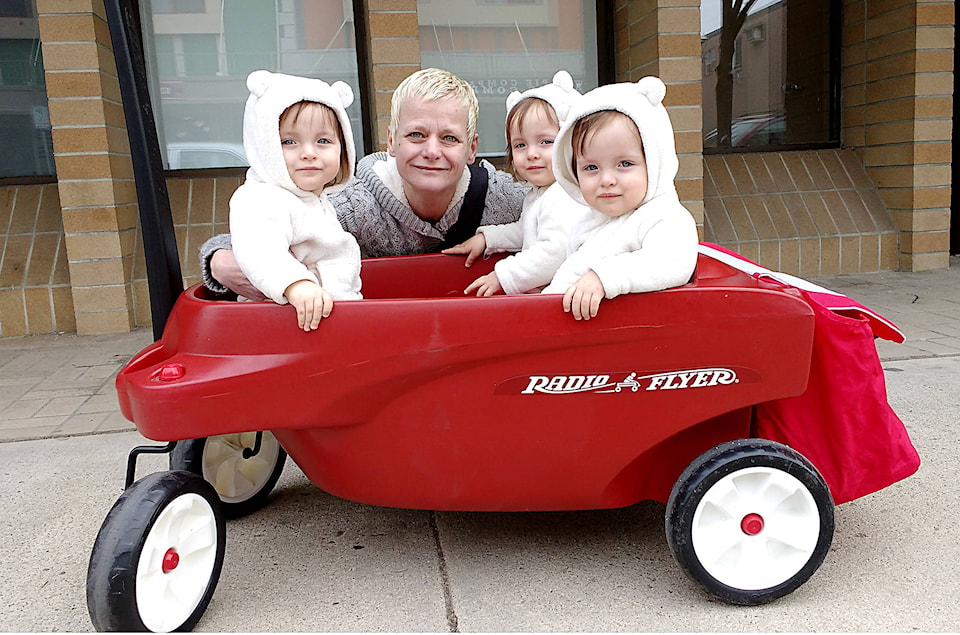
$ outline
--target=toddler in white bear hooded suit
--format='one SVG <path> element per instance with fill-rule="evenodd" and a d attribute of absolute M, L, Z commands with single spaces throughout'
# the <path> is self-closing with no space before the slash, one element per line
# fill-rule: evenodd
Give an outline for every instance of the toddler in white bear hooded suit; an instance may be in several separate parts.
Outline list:
<path fill-rule="evenodd" d="M 514 223 L 482 226 L 476 232 L 484 234 L 486 242 L 485 256 L 505 251 L 521 252 L 496 264 L 495 271 L 505 294 L 519 294 L 537 290 L 548 284 L 568 254 L 569 238 L 573 228 L 589 214 L 590 210 L 580 202 L 571 199 L 555 181 L 550 186 L 534 187 L 525 195 L 520 219 Z M 582 95 L 573 88 L 573 80 L 567 71 L 561 70 L 554 75 L 552 83 L 530 89 L 522 93 L 514 91 L 507 98 L 507 122 L 512 110 L 524 99 L 536 98 L 544 101 L 552 107 L 560 124 L 564 123 L 572 104 Z M 511 131 L 507 130 L 508 143 Z"/>
<path fill-rule="evenodd" d="M 674 182 L 678 164 L 672 126 L 662 102 L 666 89 L 661 79 L 651 76 L 634 83 L 624 83 L 601 86 L 585 94 L 574 104 L 555 141 L 553 167 L 557 181 L 572 198 L 584 202 L 573 167 L 572 130 L 579 119 L 598 111 L 615 110 L 629 116 L 638 127 L 647 167 L 648 181 L 646 195 L 637 209 L 617 218 L 610 218 L 594 210 L 592 219 L 579 225 L 571 239 L 575 252 L 567 258 L 543 293 L 562 294 L 591 269 L 600 278 L 607 300 L 624 293 L 655 291 L 685 284 L 693 273 L 697 259 L 698 237 L 695 221 L 679 201 Z"/>
<path fill-rule="evenodd" d="M 345 108 L 353 102 L 353 92 L 347 84 L 336 81 L 332 86 L 320 80 L 261 71 L 250 73 L 246 82 L 250 93 L 245 109 L 243 137 L 244 149 L 250 165 L 244 184 L 237 189 L 230 201 L 230 226 L 236 259 L 243 272 L 258 289 L 278 304 L 288 303 L 283 293 L 291 284 L 300 280 L 311 280 L 326 289 L 334 300 L 361 299 L 360 253 L 356 238 L 342 229 L 327 194 L 343 188 L 353 175 L 355 152 L 352 131 Z M 301 101 L 318 102 L 328 107 L 336 114 L 342 133 L 342 146 L 347 154 L 349 170 L 341 184 L 326 187 L 320 195 L 300 189 L 291 178 L 284 159 L 279 130 L 280 115 L 290 106 Z"/>

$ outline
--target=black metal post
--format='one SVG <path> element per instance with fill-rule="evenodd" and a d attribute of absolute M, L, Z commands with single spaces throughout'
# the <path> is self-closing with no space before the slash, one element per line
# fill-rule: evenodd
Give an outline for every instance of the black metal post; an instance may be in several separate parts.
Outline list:
<path fill-rule="evenodd" d="M 138 9 L 136 0 L 104 0 L 117 69 L 132 158 L 148 279 L 154 338 L 159 339 L 174 303 L 183 289 L 179 257 L 153 111 L 149 95 L 144 52 L 140 38 Z"/>

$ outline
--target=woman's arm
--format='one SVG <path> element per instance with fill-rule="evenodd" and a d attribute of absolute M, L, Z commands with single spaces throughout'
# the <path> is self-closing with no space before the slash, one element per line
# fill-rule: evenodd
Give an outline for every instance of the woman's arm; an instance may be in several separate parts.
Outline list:
<path fill-rule="evenodd" d="M 233 253 L 230 234 L 219 234 L 207 240 L 200 248 L 200 254 L 201 272 L 204 286 L 214 292 L 223 294 L 231 291 L 239 295 L 252 300 L 262 301 L 268 299 L 249 280 L 243 273 L 238 264 Z"/>

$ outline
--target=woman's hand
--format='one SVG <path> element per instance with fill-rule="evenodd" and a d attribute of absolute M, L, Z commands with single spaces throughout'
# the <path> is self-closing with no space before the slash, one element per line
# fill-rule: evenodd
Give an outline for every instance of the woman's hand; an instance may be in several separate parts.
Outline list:
<path fill-rule="evenodd" d="M 453 255 L 466 254 L 465 267 L 470 267 L 477 258 L 483 254 L 486 248 L 486 241 L 483 233 L 478 233 L 469 239 L 458 245 L 444 250 L 440 253 Z"/>

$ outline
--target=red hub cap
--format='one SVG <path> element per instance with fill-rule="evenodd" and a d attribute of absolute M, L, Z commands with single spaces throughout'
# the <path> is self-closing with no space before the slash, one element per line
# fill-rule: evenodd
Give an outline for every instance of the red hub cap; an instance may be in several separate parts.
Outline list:
<path fill-rule="evenodd" d="M 179 556 L 173 548 L 169 548 L 165 554 L 162 561 L 162 571 L 164 574 L 169 573 L 177 567 L 179 563 Z"/>
<path fill-rule="evenodd" d="M 759 534 L 762 530 L 764 526 L 763 518 L 758 514 L 754 513 L 749 513 L 741 520 L 741 528 L 744 533 L 751 536 Z"/>

